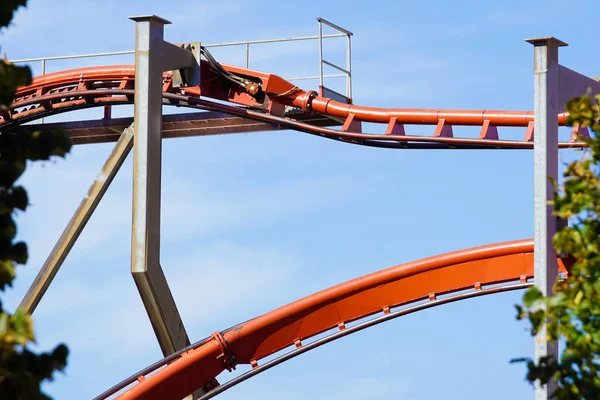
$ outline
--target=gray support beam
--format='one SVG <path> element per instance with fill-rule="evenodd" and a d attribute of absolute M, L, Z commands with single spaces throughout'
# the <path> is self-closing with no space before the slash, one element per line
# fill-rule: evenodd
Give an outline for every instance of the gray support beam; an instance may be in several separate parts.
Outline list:
<path fill-rule="evenodd" d="M 581 96 L 589 92 L 590 95 L 593 96 L 600 93 L 600 83 L 598 80 L 588 77 L 561 65 L 559 65 L 559 99 L 558 103 L 561 110 L 564 110 L 566 103 L 574 97 Z"/>
<path fill-rule="evenodd" d="M 553 215 L 552 206 L 547 203 L 553 199 L 553 193 L 554 189 L 548 177 L 558 179 L 558 129 L 557 116 L 559 112 L 559 80 L 558 48 L 567 44 L 551 37 L 531 39 L 526 40 L 534 46 L 534 232 L 534 283 L 544 295 L 552 295 L 552 291 L 558 272 L 555 250 L 552 243 L 552 239 L 557 229 L 556 219 Z M 545 356 L 553 356 L 558 360 L 558 347 L 556 342 L 546 340 L 547 332 L 544 325 L 534 339 L 534 357 L 536 361 Z M 555 388 L 555 382 L 551 381 L 543 387 L 536 382 L 534 389 L 534 399 L 539 400 L 549 400 Z"/>
<path fill-rule="evenodd" d="M 164 274 L 160 265 L 160 237 L 162 128 L 162 72 L 168 70 L 190 68 L 199 62 L 192 52 L 163 41 L 164 25 L 171 23 L 157 16 L 131 17 L 136 23 L 134 127 L 133 210 L 131 271 L 164 356 L 189 345 L 189 340 Z"/>
<path fill-rule="evenodd" d="M 113 150 L 105 162 L 99 174 L 94 181 L 70 221 L 27 292 L 20 305 L 29 313 L 33 313 L 75 243 L 128 155 L 133 145 L 133 124 L 123 131 Z"/>

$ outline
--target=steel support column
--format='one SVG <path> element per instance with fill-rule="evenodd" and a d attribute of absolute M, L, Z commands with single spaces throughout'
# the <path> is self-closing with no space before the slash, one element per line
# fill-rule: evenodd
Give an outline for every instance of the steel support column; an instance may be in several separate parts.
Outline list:
<path fill-rule="evenodd" d="M 90 187 L 85 197 L 81 202 L 70 221 L 27 292 L 20 305 L 29 313 L 33 313 L 81 233 L 131 150 L 133 143 L 133 124 L 123 131 L 113 150 L 105 162 L 99 174 Z"/>
<path fill-rule="evenodd" d="M 164 355 L 168 355 L 190 344 L 189 340 L 172 295 L 160 264 L 161 161 L 162 153 L 162 72 L 192 67 L 196 63 L 199 71 L 199 60 L 195 58 L 193 53 L 163 41 L 164 25 L 171 23 L 154 15 L 148 16 L 131 17 L 136 23 L 135 80 L 134 125 L 133 213 L 131 271 L 161 348 Z"/>
<path fill-rule="evenodd" d="M 559 112 L 558 48 L 567 44 L 552 37 L 544 37 L 526 40 L 534 46 L 534 232 L 534 284 L 545 295 L 552 295 L 552 290 L 558 274 L 558 268 L 555 250 L 552 243 L 552 239 L 557 230 L 557 221 L 553 214 L 552 206 L 547 203 L 553 199 L 554 188 L 548 178 L 558 179 L 558 129 L 557 116 Z M 556 342 L 548 341 L 546 328 L 544 325 L 535 337 L 534 350 L 534 359 L 537 361 L 546 356 L 552 356 L 558 359 L 558 347 Z M 555 382 L 551 381 L 542 387 L 537 381 L 534 388 L 534 399 L 539 400 L 549 400 L 555 388 Z"/>

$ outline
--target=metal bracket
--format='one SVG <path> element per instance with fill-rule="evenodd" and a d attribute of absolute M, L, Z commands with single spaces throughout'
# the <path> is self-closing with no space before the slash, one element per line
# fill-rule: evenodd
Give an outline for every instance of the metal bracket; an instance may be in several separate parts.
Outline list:
<path fill-rule="evenodd" d="M 222 353 L 216 358 L 222 359 L 224 367 L 230 372 L 236 369 L 237 362 L 236 364 L 235 356 L 230 353 L 227 342 L 224 338 L 221 333 L 217 331 L 212 334 L 211 336 L 216 343 Z"/>
<path fill-rule="evenodd" d="M 173 70 L 173 87 L 197 86 L 200 85 L 200 81 L 201 43 L 199 42 L 191 42 L 187 43 L 179 43 L 174 45 L 185 50 L 193 55 L 194 59 L 191 67 Z"/>

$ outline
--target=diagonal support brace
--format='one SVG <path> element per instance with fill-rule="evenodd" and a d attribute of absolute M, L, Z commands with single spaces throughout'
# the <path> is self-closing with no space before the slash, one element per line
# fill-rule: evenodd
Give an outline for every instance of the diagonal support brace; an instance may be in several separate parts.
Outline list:
<path fill-rule="evenodd" d="M 123 131 L 119 139 L 95 180 L 90 187 L 86 195 L 75 212 L 52 251 L 43 265 L 19 306 L 29 313 L 33 313 L 83 230 L 129 153 L 133 144 L 133 124 Z"/>

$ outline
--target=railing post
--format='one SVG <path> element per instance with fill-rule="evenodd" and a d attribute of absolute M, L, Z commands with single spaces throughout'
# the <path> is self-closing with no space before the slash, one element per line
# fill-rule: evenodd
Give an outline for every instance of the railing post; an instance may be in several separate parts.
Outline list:
<path fill-rule="evenodd" d="M 351 100 L 352 98 L 352 88 L 351 67 L 351 36 L 349 33 L 347 36 L 347 66 L 346 68 L 348 72 L 346 77 L 347 81 L 347 90 L 346 96 Z"/>
<path fill-rule="evenodd" d="M 323 36 L 323 25 L 320 19 L 318 19 L 319 27 L 318 39 L 319 43 L 319 77 L 320 93 L 321 93 L 323 85 L 324 85 L 323 72 L 323 46 L 322 42 Z"/>

